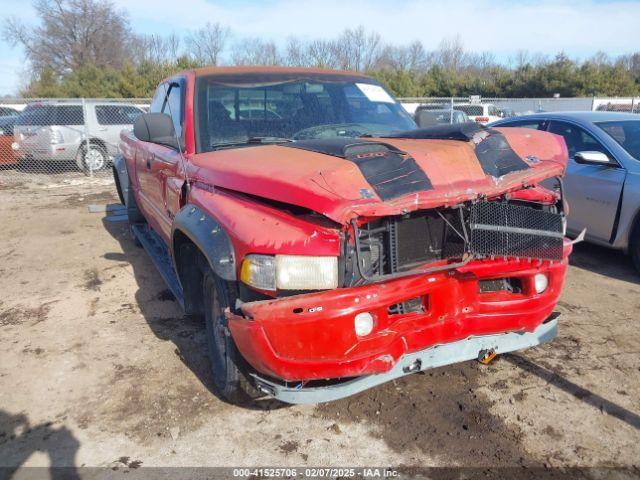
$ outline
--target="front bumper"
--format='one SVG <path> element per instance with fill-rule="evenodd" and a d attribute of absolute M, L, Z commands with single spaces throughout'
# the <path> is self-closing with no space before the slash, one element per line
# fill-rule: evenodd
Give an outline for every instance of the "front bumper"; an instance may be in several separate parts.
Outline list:
<path fill-rule="evenodd" d="M 390 373 L 409 355 L 433 347 L 489 335 L 534 333 L 552 313 L 561 292 L 571 243 L 566 241 L 563 262 L 541 262 L 515 259 L 474 261 L 458 269 L 426 275 L 418 275 L 365 286 L 306 294 L 265 301 L 246 303 L 241 307 L 242 315 L 226 313 L 231 334 L 242 355 L 259 375 L 289 382 L 332 379 Z M 520 294 L 504 291 L 480 293 L 479 280 L 514 277 L 522 286 Z M 375 317 L 376 325 L 372 333 L 359 338 L 354 331 L 354 315 L 367 311 Z M 424 311 L 402 314 L 389 314 L 389 306 L 417 298 L 421 300 Z M 550 280 L 547 288 L 541 295 L 535 292 L 533 278 L 536 273 L 545 273 Z"/>
<path fill-rule="evenodd" d="M 418 352 L 405 354 L 389 372 L 356 378 L 342 383 L 318 387 L 306 387 L 301 383 L 294 386 L 283 385 L 254 375 L 257 388 L 283 402 L 294 404 L 313 404 L 337 400 L 360 392 L 387 382 L 416 372 L 478 358 L 480 352 L 492 350 L 499 354 L 527 348 L 547 342 L 556 337 L 558 328 L 558 320 L 551 319 L 536 328 L 533 332 L 516 332 L 467 338 L 456 342 L 431 347 Z"/>

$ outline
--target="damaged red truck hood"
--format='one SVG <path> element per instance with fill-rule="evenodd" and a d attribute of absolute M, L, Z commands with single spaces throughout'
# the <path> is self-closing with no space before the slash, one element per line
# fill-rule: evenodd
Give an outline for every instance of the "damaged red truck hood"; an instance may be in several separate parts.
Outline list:
<path fill-rule="evenodd" d="M 366 169 L 362 161 L 373 160 L 382 153 L 370 152 L 346 156 L 319 151 L 313 147 L 299 148 L 294 144 L 264 145 L 220 150 L 193 155 L 190 175 L 191 181 L 310 209 L 342 224 L 353 218 L 395 215 L 415 210 L 450 206 L 482 196 L 489 198 L 563 174 L 567 161 L 567 148 L 562 138 L 549 133 L 523 128 L 491 129 L 506 142 L 520 163 L 519 168 L 493 171 L 487 169 L 478 152 L 478 145 L 472 141 L 433 139 L 384 138 L 376 139 L 349 139 L 357 143 L 380 143 L 397 150 L 396 155 L 402 165 L 396 172 L 391 168 L 380 177 L 375 164 Z M 389 182 L 403 182 L 400 189 L 384 190 Z M 413 171 L 404 171 L 406 163 L 403 159 L 410 159 Z M 499 175 L 494 172 L 507 172 Z"/>

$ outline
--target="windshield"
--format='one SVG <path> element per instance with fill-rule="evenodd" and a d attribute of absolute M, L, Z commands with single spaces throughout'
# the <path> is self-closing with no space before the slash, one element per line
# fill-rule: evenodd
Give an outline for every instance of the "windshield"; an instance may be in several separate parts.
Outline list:
<path fill-rule="evenodd" d="M 640 160 L 640 120 L 632 120 L 630 121 L 623 121 L 601 122 L 596 123 L 597 126 L 603 130 L 629 153 L 633 157 L 638 160 Z"/>
<path fill-rule="evenodd" d="M 415 124 L 407 112 L 380 85 L 355 81 L 316 80 L 311 79 L 279 81 L 247 84 L 222 84 L 219 77 L 203 77 L 198 83 L 197 109 L 198 121 L 198 151 L 204 152 L 227 146 L 255 144 L 257 138 L 263 143 L 316 138 L 373 136 L 414 129 Z M 372 82 L 363 78 L 362 82 Z"/>

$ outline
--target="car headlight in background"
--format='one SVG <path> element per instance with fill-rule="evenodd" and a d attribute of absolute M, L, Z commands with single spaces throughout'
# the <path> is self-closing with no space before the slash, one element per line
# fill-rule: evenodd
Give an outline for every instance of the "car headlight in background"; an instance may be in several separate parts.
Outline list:
<path fill-rule="evenodd" d="M 252 287 L 263 290 L 318 290 L 333 289 L 338 287 L 338 257 L 328 256 L 276 255 L 260 255 L 252 254 L 246 256 L 241 266 L 241 280 Z"/>

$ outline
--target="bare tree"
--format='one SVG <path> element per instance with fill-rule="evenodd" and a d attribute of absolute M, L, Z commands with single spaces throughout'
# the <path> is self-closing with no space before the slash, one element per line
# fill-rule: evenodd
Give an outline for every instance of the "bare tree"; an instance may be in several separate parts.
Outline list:
<path fill-rule="evenodd" d="M 342 34 L 338 40 L 340 47 L 338 54 L 339 58 L 340 67 L 347 70 L 364 71 L 371 69 L 376 64 L 379 59 L 382 47 L 380 34 L 373 32 L 368 34 L 362 25 L 354 29 L 346 29 Z"/>
<path fill-rule="evenodd" d="M 133 43 L 132 49 L 132 55 L 133 59 L 140 63 L 145 61 L 158 64 L 165 64 L 174 62 L 180 57 L 181 38 L 174 33 L 164 36 L 156 34 L 138 36 Z"/>
<path fill-rule="evenodd" d="M 309 49 L 309 45 L 305 43 L 299 38 L 291 36 L 287 40 L 285 51 L 284 63 L 289 66 L 294 66 L 303 67 L 312 66 L 312 62 L 310 60 L 308 51 Z"/>
<path fill-rule="evenodd" d="M 310 42 L 307 46 L 307 54 L 309 58 L 309 62 L 310 66 L 322 68 L 338 68 L 339 64 L 339 47 L 335 41 L 318 39 Z"/>
<path fill-rule="evenodd" d="M 276 44 L 271 41 L 264 41 L 258 38 L 246 38 L 235 44 L 232 51 L 232 63 L 235 65 L 278 65 L 282 64 L 282 60 Z"/>
<path fill-rule="evenodd" d="M 460 36 L 459 35 L 452 38 L 446 38 L 441 41 L 436 54 L 438 64 L 443 68 L 447 70 L 458 71 L 464 66 L 465 58 L 465 53 L 463 44 Z"/>
<path fill-rule="evenodd" d="M 191 55 L 196 61 L 211 65 L 218 65 L 220 61 L 220 57 L 226 46 L 230 36 L 230 31 L 228 27 L 224 26 L 217 22 L 213 23 L 208 22 L 203 28 L 196 30 L 187 36 L 187 44 Z"/>
<path fill-rule="evenodd" d="M 38 26 L 28 27 L 15 18 L 10 18 L 4 21 L 3 30 L 3 38 L 14 46 L 19 44 L 23 47 L 32 67 L 38 71 L 48 67 L 59 75 L 89 64 L 102 67 L 106 66 L 119 68 L 130 59 L 132 37 L 129 23 L 125 12 L 118 10 L 109 1 L 93 0 L 36 0 L 33 5 L 39 20 Z"/>
<path fill-rule="evenodd" d="M 387 45 L 383 47 L 379 56 L 378 62 L 374 67 L 381 68 L 389 68 L 398 71 L 424 71 L 428 66 L 428 57 L 421 42 L 415 41 L 408 45 L 400 46 Z"/>

